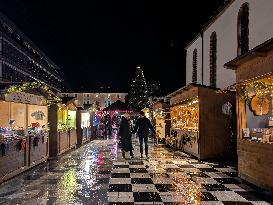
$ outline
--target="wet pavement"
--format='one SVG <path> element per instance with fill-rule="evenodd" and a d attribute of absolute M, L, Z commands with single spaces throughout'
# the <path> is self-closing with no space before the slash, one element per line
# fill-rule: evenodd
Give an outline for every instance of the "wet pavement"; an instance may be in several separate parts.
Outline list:
<path fill-rule="evenodd" d="M 51 161 L 35 168 L 13 179 L 8 181 L 0 186 L 0 205 L 13 205 L 18 204 L 35 205 L 37 204 L 42 205 L 61 204 L 59 205 L 74 204 L 91 204 L 93 205 L 108 204 L 107 194 L 109 187 L 109 182 L 113 161 L 117 156 L 117 147 L 112 140 L 97 140 L 78 149 L 67 154 L 58 161 Z"/>
<path fill-rule="evenodd" d="M 108 205 L 129 204 L 201 204 L 234 205 L 232 204 L 245 205 L 251 204 L 258 205 L 265 205 L 272 204 L 261 197 L 254 187 L 243 182 L 237 175 L 236 169 L 230 166 L 220 165 L 216 163 L 205 162 L 201 162 L 186 155 L 174 155 L 174 153 L 161 146 L 150 145 L 150 160 L 139 160 L 139 151 L 137 145 L 135 147 L 135 160 L 121 159 L 121 153 L 117 145 L 116 140 L 95 140 L 90 143 L 65 155 L 58 161 L 51 161 L 36 167 L 33 169 L 0 185 L 0 205 L 13 205 L 17 204 L 40 205 L 66 204 L 91 205 L 110 204 Z"/>

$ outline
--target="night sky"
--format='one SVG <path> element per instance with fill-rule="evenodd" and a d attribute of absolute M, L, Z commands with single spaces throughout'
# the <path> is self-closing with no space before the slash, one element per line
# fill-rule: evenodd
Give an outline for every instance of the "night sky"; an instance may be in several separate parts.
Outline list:
<path fill-rule="evenodd" d="M 47 0 L 0 0 L 0 11 L 14 22 L 42 51 L 62 69 L 65 82 L 70 91 L 99 91 L 100 86 L 111 86 L 111 91 L 128 92 L 131 79 L 134 74 L 136 66 L 140 65 L 143 69 L 147 81 L 160 81 L 163 94 L 167 94 L 185 85 L 185 53 L 184 46 L 192 40 L 203 24 L 207 22 L 224 0 L 168 1 L 159 2 L 155 1 L 120 1 L 116 0 L 106 1 L 95 1 L 91 0 L 77 1 Z"/>

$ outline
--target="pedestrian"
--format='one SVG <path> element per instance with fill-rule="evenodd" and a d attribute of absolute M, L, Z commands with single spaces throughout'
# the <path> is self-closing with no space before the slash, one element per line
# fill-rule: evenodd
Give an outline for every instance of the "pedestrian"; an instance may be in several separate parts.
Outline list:
<path fill-rule="evenodd" d="M 107 137 L 111 137 L 112 133 L 112 124 L 111 117 L 108 113 L 108 115 L 106 115 L 106 133 Z"/>
<path fill-rule="evenodd" d="M 119 134 L 121 143 L 122 155 L 122 156 L 125 160 L 125 153 L 129 151 L 131 159 L 135 158 L 134 157 L 132 142 L 132 135 L 131 128 L 129 122 L 130 115 L 126 113 L 122 116 L 122 117 L 119 129 Z"/>
<path fill-rule="evenodd" d="M 137 137 L 139 138 L 140 150 L 141 157 L 140 155 L 141 160 L 143 157 L 143 143 L 144 141 L 145 149 L 145 154 L 147 159 L 149 158 L 148 153 L 148 138 L 150 131 L 151 130 L 155 135 L 155 131 L 149 119 L 145 117 L 145 115 L 143 111 L 140 112 L 140 117 L 136 122 L 135 126 L 134 131 L 133 133 L 137 133 Z"/>

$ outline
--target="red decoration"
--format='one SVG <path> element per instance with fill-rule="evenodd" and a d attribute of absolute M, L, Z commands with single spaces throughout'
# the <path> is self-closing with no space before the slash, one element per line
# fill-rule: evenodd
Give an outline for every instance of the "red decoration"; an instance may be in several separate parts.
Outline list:
<path fill-rule="evenodd" d="M 40 127 L 40 126 L 39 122 L 35 122 L 37 123 L 31 123 L 31 127 L 34 128 Z"/>

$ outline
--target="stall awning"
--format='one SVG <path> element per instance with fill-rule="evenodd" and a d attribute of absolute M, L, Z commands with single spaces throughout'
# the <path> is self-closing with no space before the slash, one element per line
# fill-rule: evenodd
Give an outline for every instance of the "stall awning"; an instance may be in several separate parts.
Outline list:
<path fill-rule="evenodd" d="M 273 50 L 273 38 L 269 39 L 269 40 L 250 50 L 246 53 L 240 56 L 239 56 L 232 60 L 224 64 L 224 65 L 227 69 L 231 69 L 236 70 L 238 67 L 247 62 L 258 57 L 266 57 L 268 53 L 269 52 Z"/>
<path fill-rule="evenodd" d="M 123 111 L 129 111 L 129 110 L 124 102 L 123 102 L 119 100 L 117 100 L 117 101 L 113 103 L 109 106 L 103 109 L 103 111 L 118 111 L 116 110 Z"/>

